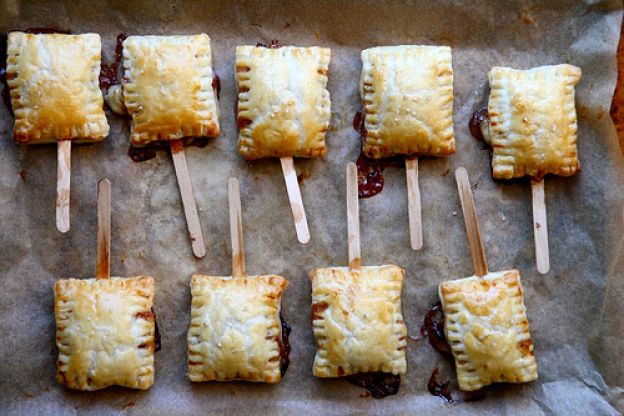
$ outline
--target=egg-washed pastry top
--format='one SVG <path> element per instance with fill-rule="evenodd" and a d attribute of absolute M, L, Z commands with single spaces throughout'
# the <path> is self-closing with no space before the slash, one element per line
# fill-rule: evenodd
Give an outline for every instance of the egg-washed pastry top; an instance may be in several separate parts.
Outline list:
<path fill-rule="evenodd" d="M 123 98 L 123 103 L 113 103 L 110 108 L 125 109 L 132 116 L 131 131 L 131 142 L 136 145 L 144 145 L 154 141 L 175 140 L 185 137 L 216 137 L 220 134 L 219 113 L 216 94 L 212 87 L 213 77 L 210 38 L 205 34 L 198 35 L 151 36 L 129 36 L 123 43 L 123 62 L 124 74 L 121 87 L 121 96 L 113 92 L 112 98 Z M 112 90 L 119 91 L 118 87 Z"/>
<path fill-rule="evenodd" d="M 56 380 L 69 388 L 79 390 L 96 390 L 115 385 L 144 390 L 152 386 L 154 381 L 155 319 L 152 310 L 154 291 L 154 278 L 141 276 L 130 278 L 115 277 L 106 279 L 62 279 L 57 281 L 54 286 L 56 330 L 56 342 L 59 352 L 57 366 Z"/>
<path fill-rule="evenodd" d="M 404 271 L 396 265 L 362 267 L 360 270 L 350 270 L 345 267 L 318 268 L 310 273 L 312 284 L 312 325 L 318 348 L 314 361 L 313 374 L 318 377 L 340 377 L 365 372 L 382 372 L 396 374 L 402 374 L 406 372 L 407 329 L 401 311 L 401 294 Z"/>
<path fill-rule="evenodd" d="M 362 51 L 362 69 L 360 83 L 360 92 L 363 105 L 364 126 L 366 134 L 362 150 L 366 156 L 376 159 L 397 155 L 425 155 L 442 156 L 454 153 L 455 145 L 453 130 L 453 74 L 451 48 L 446 46 L 427 46 L 404 45 L 396 46 L 376 47 Z"/>
<path fill-rule="evenodd" d="M 439 287 L 439 296 L 441 300 L 445 317 L 445 333 L 455 359 L 458 382 L 460 389 L 466 391 L 477 390 L 495 382 L 519 383 L 532 381 L 538 378 L 537 365 L 533 352 L 533 348 L 519 274 L 517 269 L 503 272 L 491 273 L 483 277 L 472 276 L 468 278 L 443 282 Z"/>
<path fill-rule="evenodd" d="M 280 344 L 282 337 L 280 315 L 282 294 L 288 283 L 283 277 L 276 275 L 246 276 L 244 277 L 193 275 L 191 282 L 192 303 L 191 308 L 191 322 L 188 334 L 188 376 L 192 382 L 241 380 L 274 383 L 281 381 L 280 354 Z"/>
<path fill-rule="evenodd" d="M 93 142 L 103 140 L 109 133 L 109 127 L 103 108 L 103 99 L 99 86 L 99 77 L 101 61 L 101 40 L 98 34 L 69 35 L 65 34 L 29 34 L 21 32 L 10 32 L 8 36 L 6 77 L 10 92 L 11 103 L 15 117 L 13 136 L 16 142 L 23 144 L 51 143 L 62 140 L 73 140 L 77 142 Z"/>
<path fill-rule="evenodd" d="M 239 128 L 238 150 L 245 159 L 256 159 L 268 157 L 316 157 L 325 155 L 326 151 L 325 137 L 330 122 L 331 110 L 330 93 L 326 90 L 328 67 L 330 60 L 330 49 L 318 47 L 289 47 L 237 46 L 236 51 L 236 73 L 238 89 L 237 117 Z"/>
<path fill-rule="evenodd" d="M 577 151 L 577 118 L 575 106 L 575 86 L 581 78 L 581 69 L 573 65 L 564 65 L 544 66 L 527 70 L 518 70 L 506 67 L 493 67 L 489 73 L 490 93 L 488 105 L 489 122 L 481 123 L 484 138 L 493 148 L 492 166 L 494 178 L 509 179 L 525 176 L 530 176 L 537 180 L 548 174 L 567 176 L 575 174 L 580 168 Z"/>

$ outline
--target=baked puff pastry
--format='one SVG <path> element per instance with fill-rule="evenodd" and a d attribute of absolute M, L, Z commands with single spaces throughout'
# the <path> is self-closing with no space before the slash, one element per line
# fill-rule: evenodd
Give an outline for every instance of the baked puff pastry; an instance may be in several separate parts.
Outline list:
<path fill-rule="evenodd" d="M 123 43 L 123 58 L 124 76 L 122 80 L 122 92 L 123 104 L 110 106 L 114 108 L 125 108 L 132 118 L 131 129 L 131 141 L 136 145 L 144 145 L 154 141 L 179 139 L 192 136 L 201 137 L 216 137 L 220 134 L 219 111 L 215 92 L 212 87 L 213 76 L 210 39 L 206 34 L 185 36 L 129 36 Z M 113 92 L 108 95 L 120 97 Z"/>
<path fill-rule="evenodd" d="M 257 159 L 267 157 L 313 157 L 324 156 L 326 152 L 325 135 L 329 126 L 331 111 L 330 93 L 326 90 L 328 67 L 330 60 L 330 49 L 317 47 L 289 47 L 237 46 L 236 51 L 236 68 L 238 91 L 237 118 L 239 127 L 238 150 L 245 159 Z"/>
<path fill-rule="evenodd" d="M 11 103 L 15 117 L 13 136 L 16 142 L 23 144 L 51 143 L 62 140 L 74 140 L 78 142 L 93 142 L 102 140 L 109 134 L 109 128 L 103 108 L 103 100 L 99 85 L 99 77 L 101 61 L 101 43 L 100 36 L 96 34 L 68 35 L 64 34 L 29 34 L 21 32 L 10 32 L 8 36 L 6 77 L 10 92 Z"/>
<path fill-rule="evenodd" d="M 79 390 L 96 390 L 115 385 L 145 390 L 152 386 L 154 381 L 155 319 L 152 309 L 154 290 L 154 282 L 153 277 L 141 277 L 128 278 L 88 279 L 62 279 L 56 282 L 54 287 L 56 330 L 56 342 L 59 352 L 57 366 L 56 380 L 69 388 Z"/>
<path fill-rule="evenodd" d="M 288 283 L 282 276 L 274 275 L 232 277 L 193 275 L 191 281 L 192 303 L 190 328 L 188 332 L 188 376 L 192 382 L 243 380 L 247 381 L 275 383 L 281 381 L 281 370 L 280 366 L 282 333 L 280 316 L 281 300 L 282 294 Z"/>
<path fill-rule="evenodd" d="M 340 377 L 365 372 L 383 372 L 398 375 L 406 372 L 407 329 L 402 317 L 401 306 L 401 294 L 404 271 L 396 265 L 363 267 L 359 270 L 349 270 L 344 267 L 318 268 L 310 273 L 312 284 L 312 324 L 318 347 L 313 366 L 313 374 L 318 377 Z"/>
<path fill-rule="evenodd" d="M 481 124 L 485 140 L 489 142 L 493 149 L 493 178 L 510 179 L 528 175 L 538 180 L 547 174 L 566 176 L 574 175 L 580 168 L 577 152 L 577 117 L 575 107 L 575 93 L 574 88 L 581 78 L 581 69 L 575 66 L 565 64 L 552 66 L 544 66 L 527 70 L 517 70 L 505 67 L 493 67 L 488 75 L 491 90 L 488 105 L 489 123 Z"/>
<path fill-rule="evenodd" d="M 421 155 L 444 156 L 455 152 L 455 144 L 453 130 L 453 74 L 451 48 L 444 46 L 422 46 L 405 45 L 401 46 L 378 47 L 364 50 L 361 55 L 363 65 L 360 82 L 360 92 L 363 105 L 364 124 L 366 135 L 363 145 L 363 152 L 367 157 L 377 159 L 397 155 Z"/>
<path fill-rule="evenodd" d="M 538 378 L 537 367 L 527 318 L 519 272 L 515 270 L 491 273 L 483 277 L 471 277 L 442 283 L 439 287 L 439 293 L 445 316 L 445 333 L 455 358 L 459 388 L 465 391 L 474 391 L 495 382 L 519 383 L 533 381 Z"/>

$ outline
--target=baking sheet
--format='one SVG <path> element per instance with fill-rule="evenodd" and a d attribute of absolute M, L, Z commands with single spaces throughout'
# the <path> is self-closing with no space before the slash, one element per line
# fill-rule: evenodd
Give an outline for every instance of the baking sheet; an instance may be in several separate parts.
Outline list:
<path fill-rule="evenodd" d="M 73 146 L 71 230 L 66 236 L 56 231 L 54 220 L 56 146 L 19 147 L 11 141 L 12 118 L 6 108 L 0 108 L 0 347 L 0 413 L 13 414 L 213 414 L 249 412 L 255 414 L 520 414 L 611 415 L 624 411 L 623 308 L 624 287 L 622 259 L 624 167 L 609 109 L 617 73 L 615 59 L 622 15 L 620 1 L 424 1 L 402 2 L 362 1 L 269 2 L 117 1 L 101 2 L 0 0 L 0 30 L 53 26 L 102 35 L 105 58 L 112 59 L 116 34 L 157 34 L 208 33 L 212 39 L 214 67 L 222 82 L 220 107 L 223 133 L 205 148 L 186 149 L 208 252 L 200 261 L 192 256 L 172 162 L 166 152 L 145 163 L 133 163 L 126 154 L 129 142 L 127 121 L 110 114 L 111 134 L 102 144 Z M 347 265 L 344 170 L 346 162 L 355 160 L 360 151 L 359 137 L 350 124 L 359 106 L 360 50 L 373 45 L 438 44 L 452 45 L 455 82 L 454 116 L 457 153 L 447 159 L 422 159 L 420 166 L 425 248 L 416 253 L 409 246 L 404 169 L 387 169 L 385 189 L 380 195 L 361 202 L 363 264 L 395 263 L 407 269 L 403 298 L 405 320 L 412 338 L 408 346 L 408 368 L 398 395 L 379 400 L 363 396 L 363 390 L 344 381 L 315 379 L 311 374 L 315 346 L 310 323 L 310 284 L 306 272 L 318 266 Z M 540 380 L 526 385 L 497 385 L 479 402 L 450 404 L 427 393 L 426 384 L 433 369 L 439 366 L 441 380 L 453 380 L 451 388 L 458 399 L 454 373 L 448 362 L 418 335 L 424 314 L 437 299 L 436 288 L 441 280 L 473 274 L 453 173 L 461 165 L 469 169 L 491 271 L 516 267 L 521 271 Z M 156 356 L 156 384 L 146 392 L 117 388 L 91 393 L 71 392 L 56 384 L 52 284 L 58 277 L 93 277 L 95 268 L 96 183 L 99 177 L 110 177 L 113 187 L 112 272 L 120 276 L 147 274 L 157 277 L 155 305 L 164 348 Z M 535 270 L 529 182 L 492 182 L 488 151 L 470 137 L 467 122 L 486 94 L 487 72 L 493 64 L 521 68 L 567 62 L 582 67 L 584 76 L 577 88 L 581 173 L 571 178 L 547 177 L 546 186 L 552 271 L 543 277 Z M 329 83 L 333 110 L 326 160 L 296 160 L 297 171 L 309 174 L 301 186 L 313 239 L 307 247 L 297 244 L 278 160 L 245 163 L 236 152 L 234 47 L 274 39 L 293 45 L 320 45 L 332 47 Z M 291 280 L 283 301 L 284 318 L 293 326 L 291 365 L 281 384 L 217 383 L 191 384 L 186 377 L 186 333 L 190 318 L 190 277 L 192 273 L 230 274 L 226 180 L 231 176 L 240 178 L 248 273 L 278 273 Z"/>

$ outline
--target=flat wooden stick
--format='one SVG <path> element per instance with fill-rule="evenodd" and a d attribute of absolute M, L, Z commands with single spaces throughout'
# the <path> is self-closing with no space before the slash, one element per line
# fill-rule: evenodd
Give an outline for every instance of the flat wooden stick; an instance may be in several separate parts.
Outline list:
<path fill-rule="evenodd" d="M 60 232 L 65 233 L 70 230 L 70 193 L 71 171 L 71 140 L 57 141 L 57 185 L 56 208 L 56 224 L 57 228 Z"/>
<path fill-rule="evenodd" d="M 418 177 L 418 158 L 406 158 L 405 163 L 407 184 L 408 204 L 408 212 L 411 248 L 414 250 L 421 250 L 423 246 L 422 221 L 421 201 Z"/>
<path fill-rule="evenodd" d="M 97 215 L 98 219 L 97 228 L 97 252 L 96 275 L 96 279 L 105 279 L 110 278 L 110 248 L 111 226 L 111 184 L 108 179 L 104 178 L 98 181 L 97 188 Z"/>
<path fill-rule="evenodd" d="M 200 223 L 197 211 L 196 202 L 186 161 L 183 144 L 180 140 L 175 140 L 170 142 L 171 151 L 185 215 L 193 253 L 197 258 L 201 258 L 205 256 L 206 252 L 206 248 L 204 242 Z"/>
<path fill-rule="evenodd" d="M 455 175 L 460 198 L 469 247 L 471 252 L 476 276 L 484 276 L 488 274 L 488 268 L 477 217 L 476 210 L 468 174 L 465 168 L 461 167 L 456 170 Z"/>
<path fill-rule="evenodd" d="M 229 178 L 228 183 L 229 216 L 230 226 L 230 231 L 232 251 L 232 275 L 235 277 L 242 277 L 246 276 L 245 267 L 245 258 L 243 234 L 242 221 L 242 214 L 239 181 L 235 178 Z"/>
<path fill-rule="evenodd" d="M 545 201 L 545 196 L 544 179 L 539 181 L 531 180 L 533 215 L 533 221 L 536 259 L 538 273 L 547 274 L 550 268 L 549 257 L 548 229 L 547 224 L 547 217 Z"/>
<path fill-rule="evenodd" d="M 347 201 L 347 216 L 348 238 L 348 244 L 349 270 L 357 270 L 361 268 L 361 250 L 360 239 L 359 216 L 358 183 L 357 165 L 352 162 L 347 165 L 346 173 L 347 191 L 346 203 Z"/>
<path fill-rule="evenodd" d="M 292 157 L 283 157 L 280 159 L 284 178 L 290 203 L 298 241 L 302 244 L 307 244 L 310 240 L 310 235 L 305 211 L 301 196 L 299 185 L 293 159 Z"/>

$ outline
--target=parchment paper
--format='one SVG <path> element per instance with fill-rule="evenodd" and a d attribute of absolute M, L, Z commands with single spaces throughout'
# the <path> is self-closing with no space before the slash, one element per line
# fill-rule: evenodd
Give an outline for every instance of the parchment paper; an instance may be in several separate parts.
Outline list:
<path fill-rule="evenodd" d="M 616 77 L 615 56 L 622 14 L 620 1 L 359 1 L 272 2 L 112 1 L 108 2 L 0 0 L 0 30 L 53 26 L 102 35 L 105 58 L 112 59 L 116 34 L 157 34 L 208 33 L 212 39 L 214 67 L 222 82 L 220 109 L 223 133 L 204 149 L 188 148 L 186 152 L 209 254 L 199 261 L 192 256 L 172 161 L 165 151 L 146 163 L 133 163 L 128 156 L 128 122 L 110 114 L 111 133 L 104 143 L 73 147 L 71 210 L 71 231 L 65 236 L 56 231 L 54 220 L 56 146 L 19 147 L 11 141 L 12 117 L 4 106 L 0 112 L 0 413 L 7 414 L 242 414 L 507 414 L 612 415 L 624 410 L 623 312 L 624 285 L 622 260 L 624 165 L 609 110 Z M 359 106 L 360 50 L 374 45 L 437 44 L 453 46 L 456 155 L 441 159 L 424 158 L 420 164 L 425 248 L 415 253 L 409 246 L 404 169 L 387 169 L 385 191 L 361 204 L 363 262 L 370 265 L 394 263 L 407 269 L 402 302 L 410 336 L 418 338 L 424 314 L 437 299 L 438 282 L 473 274 L 453 172 L 460 165 L 469 169 L 491 271 L 516 267 L 521 271 L 540 379 L 532 384 L 494 386 L 479 402 L 450 404 L 427 393 L 426 384 L 433 369 L 440 367 L 440 380 L 451 380 L 455 398 L 459 398 L 453 368 L 423 339 L 408 342 L 408 368 L 398 395 L 379 400 L 360 396 L 365 391 L 344 381 L 315 379 L 310 372 L 316 347 L 310 324 L 310 284 L 306 273 L 315 267 L 347 264 L 344 165 L 356 159 L 360 149 L 359 137 L 350 124 Z M 113 184 L 112 271 L 115 276 L 154 275 L 158 286 L 155 304 L 164 347 L 156 356 L 156 384 L 146 392 L 117 388 L 91 393 L 72 392 L 54 383 L 55 357 L 52 285 L 60 277 L 93 277 L 95 268 L 96 180 L 108 176 Z M 523 68 L 567 62 L 582 67 L 584 77 L 576 89 L 582 172 L 571 178 L 546 177 L 546 189 L 552 272 L 542 277 L 535 269 L 529 181 L 495 182 L 491 179 L 489 153 L 470 136 L 466 122 L 486 97 L 488 69 L 495 64 Z M 301 185 L 312 237 L 309 246 L 297 244 L 278 160 L 247 163 L 236 153 L 234 46 L 275 40 L 292 45 L 324 45 L 332 48 L 329 84 L 332 100 L 332 124 L 327 138 L 329 150 L 326 160 L 296 160 L 297 171 L 311 175 Z M 230 275 L 226 180 L 230 175 L 240 178 L 248 273 L 278 273 L 291 280 L 283 301 L 284 316 L 293 327 L 291 365 L 281 384 L 217 383 L 191 384 L 186 377 L 186 334 L 190 318 L 190 275 L 196 272 Z"/>

